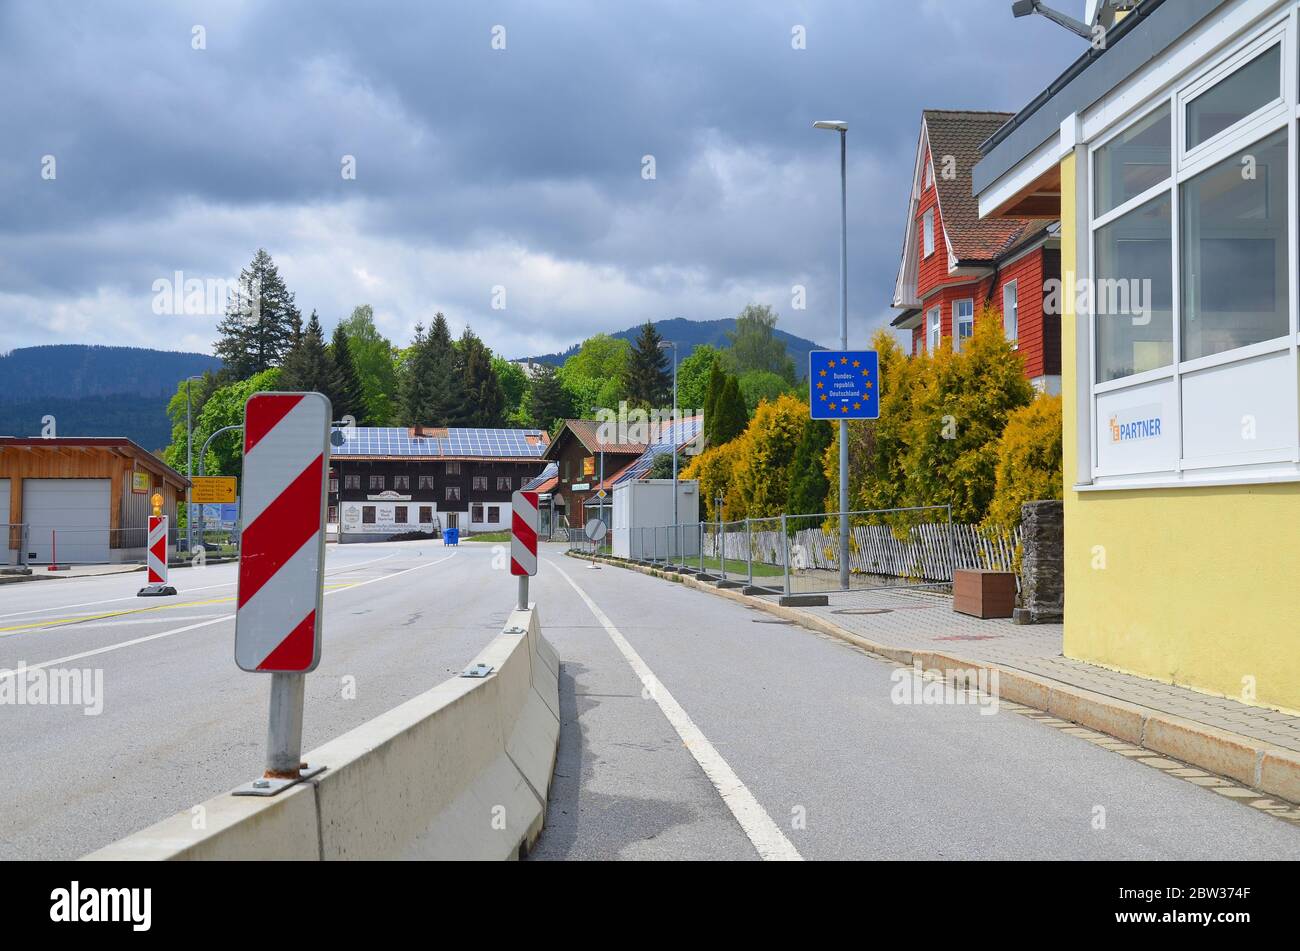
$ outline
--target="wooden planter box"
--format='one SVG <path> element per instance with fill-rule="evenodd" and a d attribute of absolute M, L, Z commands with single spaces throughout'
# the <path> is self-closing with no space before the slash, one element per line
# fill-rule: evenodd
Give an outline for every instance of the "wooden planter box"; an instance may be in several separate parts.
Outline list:
<path fill-rule="evenodd" d="M 1016 597 L 1016 576 L 1011 572 L 984 570 L 958 570 L 954 572 L 953 595 L 953 611 L 981 618 L 1009 618 L 1013 615 Z"/>

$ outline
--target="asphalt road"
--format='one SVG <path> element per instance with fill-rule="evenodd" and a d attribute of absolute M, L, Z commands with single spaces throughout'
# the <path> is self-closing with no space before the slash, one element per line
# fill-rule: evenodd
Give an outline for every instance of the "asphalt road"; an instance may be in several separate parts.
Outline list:
<path fill-rule="evenodd" d="M 531 589 L 545 632 L 561 656 L 561 742 L 546 828 L 533 853 L 534 859 L 755 859 L 760 849 L 817 858 L 1299 858 L 1300 829 L 1011 712 L 982 715 L 977 706 L 904 706 L 891 701 L 895 668 L 849 647 L 708 594 L 612 567 L 590 571 L 552 546 Z M 0 858 L 74 858 L 254 777 L 262 768 L 269 677 L 240 672 L 233 662 L 234 565 L 173 571 L 176 599 L 137 599 L 138 573 L 0 587 L 0 668 L 38 664 L 103 671 L 103 712 L 87 717 L 80 707 L 0 705 L 0 744 L 8 755 L 0 779 Z M 309 750 L 455 674 L 500 631 L 516 589 L 493 545 L 407 542 L 328 549 L 323 658 L 307 685 L 303 749 Z"/>

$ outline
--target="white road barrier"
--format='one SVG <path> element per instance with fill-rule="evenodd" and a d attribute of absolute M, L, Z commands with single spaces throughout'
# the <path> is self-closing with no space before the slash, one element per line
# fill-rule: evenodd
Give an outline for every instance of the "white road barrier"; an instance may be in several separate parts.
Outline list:
<path fill-rule="evenodd" d="M 307 754 L 310 761 L 327 767 L 323 773 L 271 798 L 219 796 L 87 856 L 87 860 L 340 859 L 508 859 L 520 856 L 540 835 L 559 737 L 558 657 L 543 636 L 536 610 L 512 612 L 500 633 L 474 661 L 492 669 L 485 677 L 455 677 Z"/>

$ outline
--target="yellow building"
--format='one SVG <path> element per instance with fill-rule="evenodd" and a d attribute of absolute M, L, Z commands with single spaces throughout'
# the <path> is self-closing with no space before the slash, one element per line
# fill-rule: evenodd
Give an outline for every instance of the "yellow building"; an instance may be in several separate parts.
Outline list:
<path fill-rule="evenodd" d="M 1145 0 L 985 145 L 972 177 L 982 216 L 1060 216 L 1063 286 L 1043 288 L 1062 319 L 1063 357 L 1066 584 L 1064 649 L 1067 656 L 1263 706 L 1300 711 L 1300 413 L 1297 159 L 1300 106 L 1300 3 L 1295 0 Z"/>

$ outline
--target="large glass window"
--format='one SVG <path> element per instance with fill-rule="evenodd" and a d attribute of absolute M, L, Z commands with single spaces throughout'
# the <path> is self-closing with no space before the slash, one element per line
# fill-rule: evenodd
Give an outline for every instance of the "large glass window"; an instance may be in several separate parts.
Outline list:
<path fill-rule="evenodd" d="M 1100 216 L 1145 192 L 1168 178 L 1171 172 L 1171 122 L 1169 105 L 1165 104 L 1096 150 L 1094 157 L 1095 215 Z"/>
<path fill-rule="evenodd" d="M 1018 341 L 1018 282 L 1012 281 L 1003 287 L 1003 326 L 1006 339 L 1014 343 Z"/>
<path fill-rule="evenodd" d="M 974 300 L 959 300 L 954 303 L 954 318 L 955 328 L 954 337 L 957 350 L 961 350 L 965 340 L 973 336 L 974 312 Z"/>
<path fill-rule="evenodd" d="M 1279 97 L 1281 93 L 1281 46 L 1275 45 L 1189 102 L 1186 110 L 1187 148 L 1191 149 L 1237 123 Z"/>
<path fill-rule="evenodd" d="M 937 306 L 930 310 L 927 319 L 927 328 L 928 340 L 927 347 L 929 352 L 933 353 L 937 351 L 940 345 L 941 337 L 941 308 Z"/>
<path fill-rule="evenodd" d="M 1173 358 L 1172 284 L 1173 280 L 1171 197 L 1167 193 L 1145 203 L 1096 231 L 1096 278 L 1091 306 L 1094 314 L 1097 356 L 1097 382 L 1103 382 L 1169 365 Z"/>
<path fill-rule="evenodd" d="M 1285 335 L 1289 327 L 1288 198 L 1287 133 L 1284 129 L 1201 173 L 1181 186 L 1182 359 L 1194 359 Z"/>

